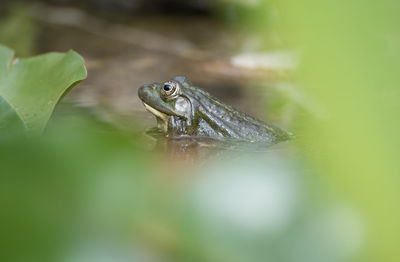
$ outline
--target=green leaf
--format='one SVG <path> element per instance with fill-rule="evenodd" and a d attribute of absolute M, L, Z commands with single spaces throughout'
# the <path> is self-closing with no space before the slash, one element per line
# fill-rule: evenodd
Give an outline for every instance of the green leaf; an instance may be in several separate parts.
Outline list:
<path fill-rule="evenodd" d="M 86 78 L 87 74 L 83 58 L 73 50 L 66 53 L 50 53 L 26 59 L 13 59 L 13 51 L 5 47 L 0 45 L 0 96 L 9 104 L 25 125 L 28 132 L 38 133 L 43 130 L 51 115 L 57 103 L 63 95 L 67 91 L 80 81 Z"/>
<path fill-rule="evenodd" d="M 26 130 L 24 124 L 17 114 L 13 109 L 8 103 L 6 100 L 4 100 L 0 95 L 0 136 L 3 137 L 8 137 L 13 135 L 22 133 Z"/>

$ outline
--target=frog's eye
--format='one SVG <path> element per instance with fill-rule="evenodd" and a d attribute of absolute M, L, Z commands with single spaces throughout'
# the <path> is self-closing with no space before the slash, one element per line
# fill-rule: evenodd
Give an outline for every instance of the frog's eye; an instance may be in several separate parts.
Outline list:
<path fill-rule="evenodd" d="M 168 98 L 173 96 L 177 93 L 178 89 L 178 84 L 174 82 L 166 82 L 161 89 L 161 92 L 164 97 Z"/>
<path fill-rule="evenodd" d="M 173 88 L 170 84 L 165 84 L 163 88 L 165 92 L 171 91 Z"/>

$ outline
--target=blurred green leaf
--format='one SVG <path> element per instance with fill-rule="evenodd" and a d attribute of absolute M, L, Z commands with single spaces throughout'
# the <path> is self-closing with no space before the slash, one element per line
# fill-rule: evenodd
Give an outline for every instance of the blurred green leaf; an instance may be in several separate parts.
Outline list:
<path fill-rule="evenodd" d="M 8 133 L 7 131 L 12 130 L 17 130 L 21 131 L 26 129 L 22 121 L 10 105 L 0 96 L 0 132 L 1 136 L 2 136 Z"/>
<path fill-rule="evenodd" d="M 130 142 L 140 139 L 135 135 L 122 133 L 111 126 L 105 125 L 82 115 L 54 117 L 47 127 L 45 135 L 10 140 L 0 139 L 0 162 L 1 166 L 0 187 L 0 207 L 3 211 L 0 217 L 0 244 L 3 248 L 0 254 L 0 261 L 16 262 L 21 261 L 39 261 L 43 262 L 70 261 L 68 257 L 75 247 L 80 249 L 82 242 L 95 240 L 97 234 L 116 234 L 129 234 L 132 223 L 131 217 L 137 214 L 136 210 L 138 203 L 145 202 L 148 191 L 143 191 L 144 182 L 147 177 L 146 168 L 151 165 L 146 162 L 146 154 Z"/>
<path fill-rule="evenodd" d="M 281 20 L 280 29 L 289 48 L 301 48 L 302 54 L 297 77 L 299 90 L 318 104 L 320 114 L 306 114 L 298 116 L 298 128 L 296 132 L 300 148 L 308 159 L 310 165 L 317 170 L 324 183 L 324 188 L 355 206 L 362 218 L 366 233 L 363 245 L 355 256 L 355 261 L 397 261 L 400 256 L 398 247 L 400 224 L 400 212 L 398 207 L 400 163 L 398 159 L 400 141 L 398 137 L 400 126 L 398 119 L 400 110 L 398 101 L 400 76 L 398 72 L 399 64 L 399 50 L 398 39 L 400 35 L 398 14 L 399 2 L 393 1 L 366 2 L 362 1 L 338 1 L 324 2 L 312 0 L 299 1 L 273 1 L 279 9 Z"/>
<path fill-rule="evenodd" d="M 24 123 L 28 132 L 41 132 L 44 128 L 52 113 L 55 106 L 65 92 L 82 80 L 86 78 L 87 74 L 83 58 L 74 51 L 70 51 L 66 53 L 50 53 L 26 59 L 13 59 L 13 51 L 3 46 L 0 46 L 0 85 L 0 95 L 9 104 Z"/>

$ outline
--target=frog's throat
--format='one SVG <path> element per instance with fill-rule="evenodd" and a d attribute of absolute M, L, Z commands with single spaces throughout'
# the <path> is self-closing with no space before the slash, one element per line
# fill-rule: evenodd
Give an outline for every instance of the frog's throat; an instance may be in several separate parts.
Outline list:
<path fill-rule="evenodd" d="M 145 103 L 143 103 L 145 107 L 145 109 L 151 113 L 155 116 L 157 120 L 157 127 L 165 132 L 167 132 L 168 128 L 168 124 L 169 116 L 166 114 L 152 107 Z"/>

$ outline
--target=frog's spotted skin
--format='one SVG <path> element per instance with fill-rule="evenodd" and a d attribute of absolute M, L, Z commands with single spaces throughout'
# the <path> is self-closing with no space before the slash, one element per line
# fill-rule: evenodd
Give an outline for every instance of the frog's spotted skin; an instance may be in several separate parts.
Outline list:
<path fill-rule="evenodd" d="M 267 124 L 233 108 L 223 103 L 205 91 L 191 85 L 185 77 L 178 76 L 165 83 L 156 83 L 142 86 L 138 93 L 147 110 L 156 116 L 158 123 L 158 127 L 164 131 L 167 136 L 174 137 L 186 136 L 203 137 L 207 137 L 217 139 L 227 139 L 242 140 L 252 142 L 259 142 L 274 143 L 286 140 L 290 138 L 289 134 L 278 128 Z"/>

